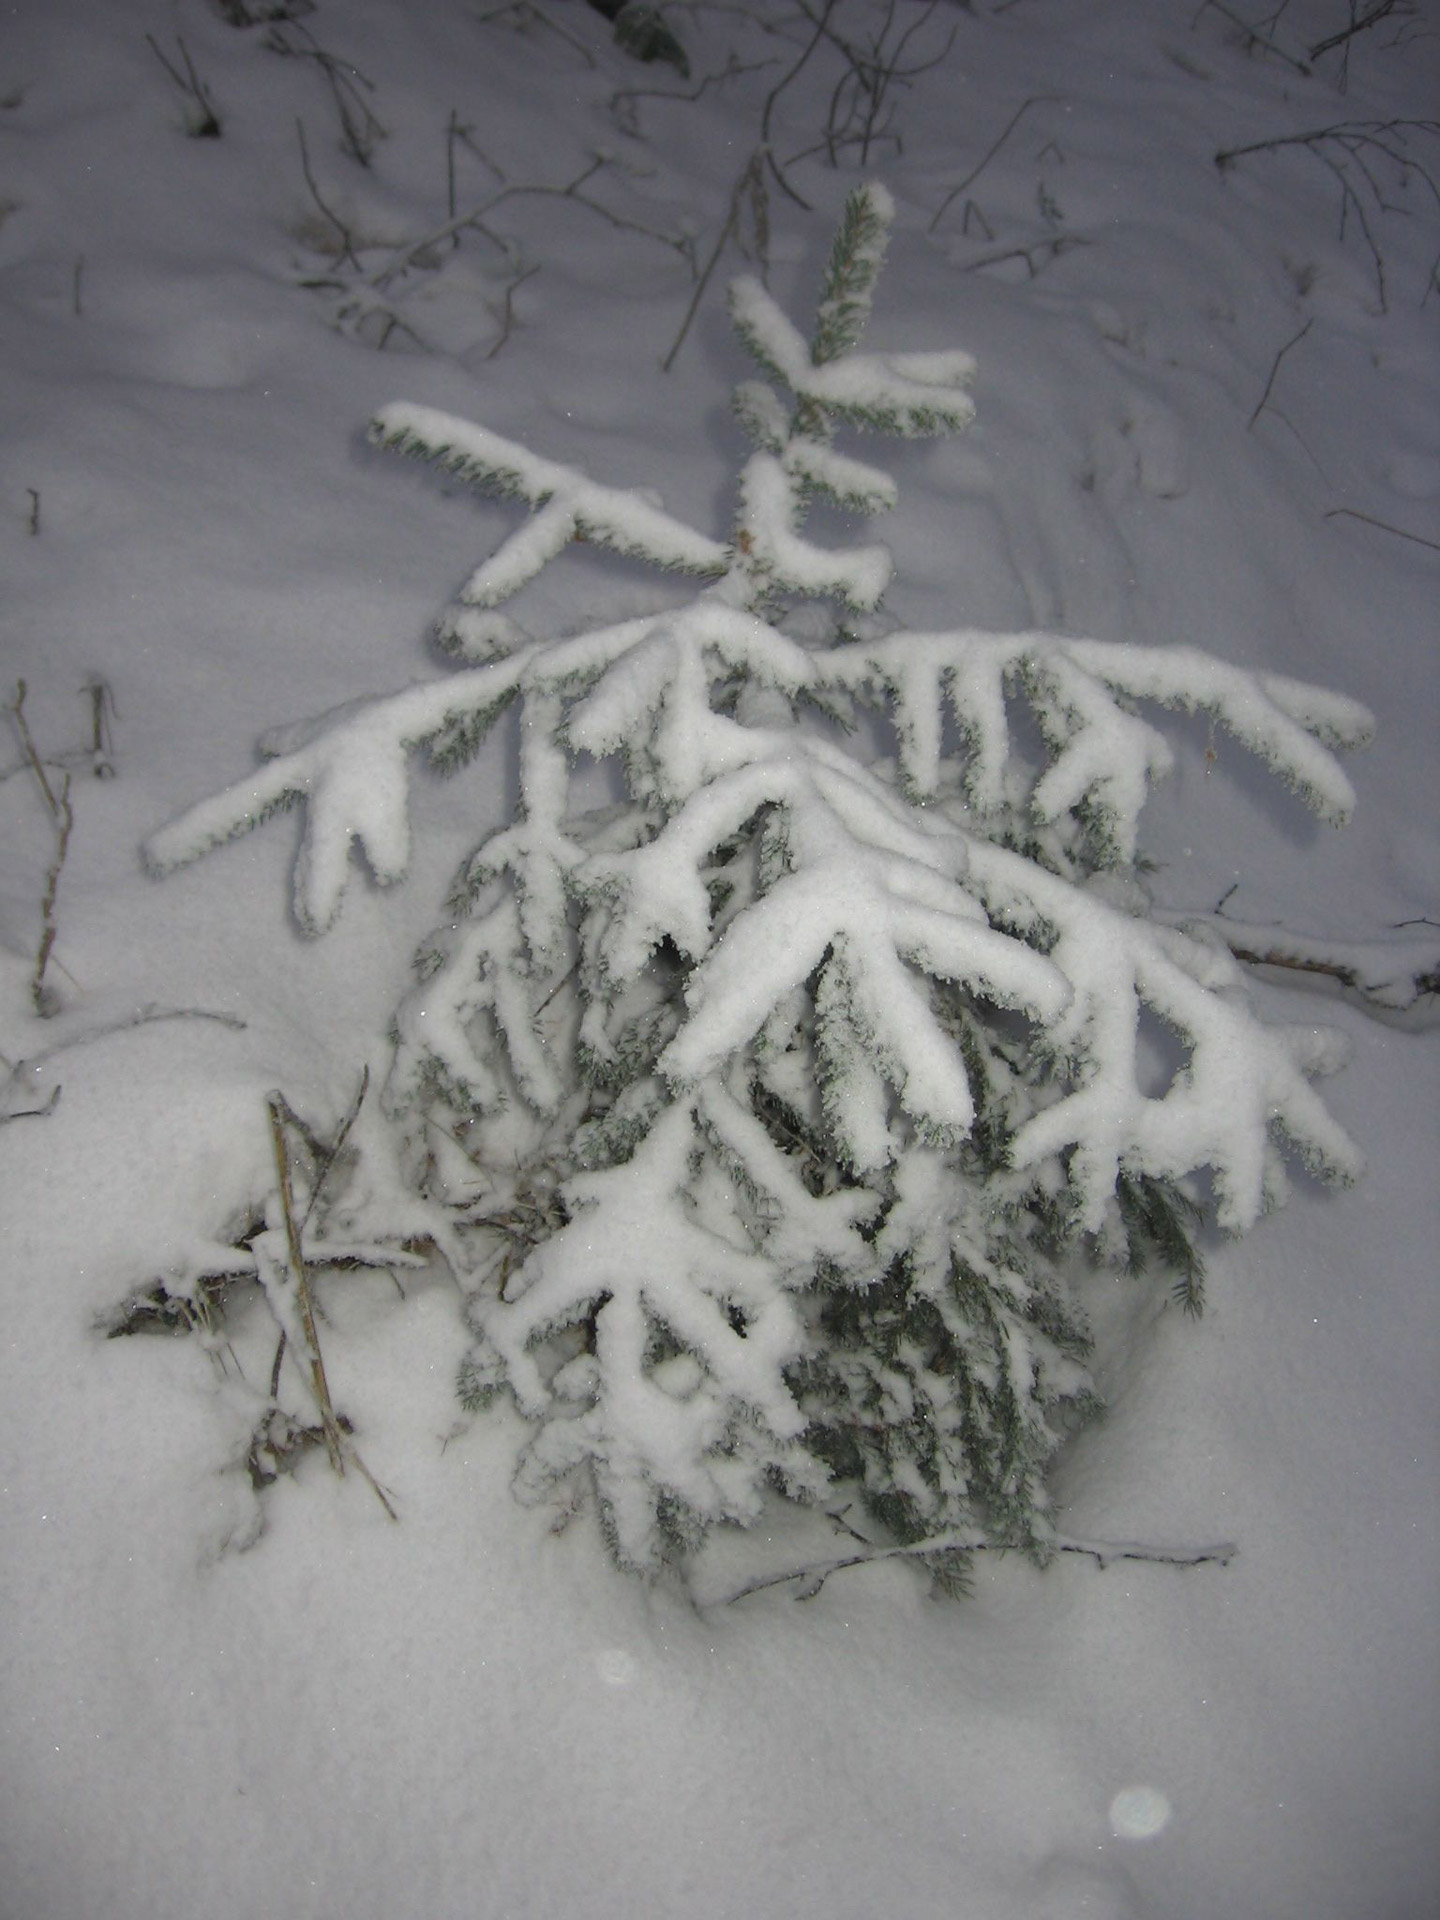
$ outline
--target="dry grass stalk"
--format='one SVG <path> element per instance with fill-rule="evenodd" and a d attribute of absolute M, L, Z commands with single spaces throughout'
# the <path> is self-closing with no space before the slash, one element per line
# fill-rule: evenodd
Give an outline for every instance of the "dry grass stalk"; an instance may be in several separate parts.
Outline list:
<path fill-rule="evenodd" d="M 332 1469 L 343 1478 L 347 1458 L 371 1488 L 391 1520 L 399 1518 L 389 1498 L 364 1463 L 348 1434 L 346 1424 L 336 1413 L 331 1398 L 315 1322 L 313 1302 L 301 1243 L 301 1227 L 296 1217 L 289 1151 L 285 1135 L 285 1120 L 292 1110 L 278 1091 L 268 1095 L 267 1106 L 289 1259 L 296 1286 L 296 1294 L 309 1362 L 309 1382 L 320 1416 L 321 1430 Z M 358 1108 L 358 1101 L 318 1177 L 323 1178 L 340 1147 Z M 277 1373 L 284 1348 L 276 1356 Z M 363 1100 L 368 1074 L 360 1089 Z"/>
<path fill-rule="evenodd" d="M 330 1463 L 335 1472 L 343 1476 L 344 1464 L 339 1426 L 334 1412 L 315 1325 L 313 1306 L 294 1207 L 289 1154 L 284 1134 L 282 1096 L 272 1092 L 267 1103 L 288 1250 L 308 1353 L 311 1385 L 321 1417 Z"/>

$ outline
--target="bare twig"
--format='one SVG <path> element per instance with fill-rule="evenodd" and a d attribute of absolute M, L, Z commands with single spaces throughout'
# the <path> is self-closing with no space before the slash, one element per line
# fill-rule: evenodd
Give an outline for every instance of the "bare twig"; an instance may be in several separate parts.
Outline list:
<path fill-rule="evenodd" d="M 70 776 L 66 773 L 60 790 L 57 820 L 57 850 L 55 859 L 49 870 L 42 905 L 42 933 L 31 983 L 32 1004 L 37 1015 L 47 1017 L 58 1009 L 58 1003 L 45 984 L 45 977 L 57 935 L 55 912 L 59 881 L 67 854 L 73 822 L 73 812 L 70 801 Z"/>
<path fill-rule="evenodd" d="M 1440 137 L 1440 121 L 1398 117 L 1387 120 L 1346 122 L 1217 151 L 1213 160 L 1222 173 L 1242 157 L 1296 146 L 1308 152 L 1331 172 L 1341 190 L 1341 239 L 1352 216 L 1359 227 L 1373 262 L 1381 311 L 1389 310 L 1384 258 L 1372 228 L 1361 189 L 1367 192 L 1380 215 L 1405 210 L 1387 197 L 1377 170 L 1381 161 L 1393 169 L 1403 184 L 1418 179 L 1440 209 L 1440 180 L 1408 151 L 1407 142 L 1417 136 Z M 1434 279 L 1433 267 L 1426 293 Z"/>
<path fill-rule="evenodd" d="M 1367 13 L 1346 28 L 1318 42 L 1309 49 L 1309 58 L 1313 61 L 1359 34 L 1376 25 L 1394 10 L 1397 0 L 1379 0 Z"/>
<path fill-rule="evenodd" d="M 41 1106 L 0 1112 L 0 1126 L 21 1118 L 36 1117 L 47 1117 L 52 1114 L 58 1105 L 63 1089 L 57 1085 L 52 1091 L 48 1100 Z"/>
<path fill-rule="evenodd" d="M 746 202 L 764 199 L 764 158 L 762 149 L 756 149 L 733 186 L 727 216 L 710 255 L 700 274 L 675 339 L 661 363 L 662 371 L 670 372 L 693 323 L 709 283 L 730 240 L 737 233 Z"/>
<path fill-rule="evenodd" d="M 348 1425 L 342 1417 L 338 1423 L 340 1432 L 345 1443 L 346 1455 L 374 1493 L 390 1520 L 398 1523 L 399 1516 L 389 1497 L 370 1471 L 358 1451 L 348 1439 Z"/>
<path fill-rule="evenodd" d="M 358 1091 L 350 1109 L 332 1141 L 328 1145 L 320 1145 L 311 1185 L 311 1191 L 304 1218 L 300 1224 L 302 1234 L 309 1223 L 325 1183 L 336 1163 L 362 1108 L 369 1086 L 370 1074 L 368 1063 L 363 1069 Z"/>
<path fill-rule="evenodd" d="M 672 235 L 620 214 L 583 190 L 607 163 L 603 156 L 592 157 L 571 180 L 558 185 L 505 184 L 463 213 L 454 213 L 454 148 L 462 140 L 503 180 L 503 174 L 473 144 L 452 113 L 447 146 L 447 200 L 452 211 L 446 221 L 414 241 L 384 245 L 388 257 L 380 268 L 366 274 L 358 256 L 378 245 L 357 239 L 321 195 L 308 162 L 302 126 L 300 130 L 302 163 L 313 198 L 338 238 L 334 272 L 300 280 L 302 287 L 340 295 L 333 314 L 337 324 L 382 351 L 398 329 L 423 350 L 428 343 L 402 313 L 398 294 L 393 305 L 384 296 L 394 284 L 413 271 L 432 272 L 443 266 L 443 250 L 457 246 L 463 234 L 471 230 L 489 242 L 506 262 L 508 277 L 500 293 L 499 305 L 486 301 L 500 329 L 486 352 L 491 358 L 503 348 L 514 326 L 514 293 L 538 268 L 523 266 L 517 243 L 487 225 L 487 216 L 511 199 L 549 197 L 570 200 L 620 230 L 660 241 L 681 254 L 694 270 L 693 244 L 687 235 Z"/>
<path fill-rule="evenodd" d="M 799 75 L 811 58 L 825 36 L 830 18 L 839 0 L 824 0 L 818 15 L 812 14 L 807 16 L 812 20 L 814 31 L 798 56 L 766 97 L 762 110 L 760 130 L 760 146 L 768 154 L 771 144 L 771 130 L 774 112 L 780 97 Z"/>
<path fill-rule="evenodd" d="M 264 41 L 265 47 L 281 55 L 314 62 L 325 75 L 340 122 L 342 148 L 367 168 L 376 142 L 386 137 L 386 130 L 370 107 L 361 88 L 373 95 L 375 85 L 349 61 L 341 61 L 320 46 L 309 29 L 288 18 L 283 24 L 274 25 Z"/>
<path fill-rule="evenodd" d="M 113 691 L 103 676 L 95 675 L 86 683 L 85 690 L 89 695 L 91 707 L 91 742 L 89 753 L 92 774 L 98 779 L 110 779 L 115 775 L 114 747 L 110 721 L 116 710 Z"/>
<path fill-rule="evenodd" d="M 1204 0 L 1196 19 L 1208 9 L 1213 9 L 1244 35 L 1247 47 L 1258 47 L 1264 51 L 1273 54 L 1300 73 L 1308 75 L 1310 70 L 1306 64 L 1280 47 L 1258 23 L 1253 24 L 1237 14 L 1219 0 Z"/>
<path fill-rule="evenodd" d="M 674 341 L 661 362 L 662 371 L 671 371 L 691 328 L 709 284 L 730 241 L 739 238 L 744 211 L 749 207 L 760 244 L 762 274 L 768 227 L 767 178 L 773 179 L 784 194 L 805 212 L 814 211 L 788 178 L 784 166 L 775 156 L 773 141 L 774 116 L 781 97 L 798 76 L 830 33 L 829 23 L 839 0 L 823 0 L 818 10 L 804 9 L 813 29 L 804 45 L 768 93 L 762 106 L 758 141 L 738 173 L 732 187 L 725 220 L 703 268 Z"/>
<path fill-rule="evenodd" d="M 41 496 L 39 490 L 32 488 L 26 488 L 31 505 L 28 521 L 28 531 L 31 536 L 38 536 L 41 529 Z"/>
<path fill-rule="evenodd" d="M 505 184 L 506 174 L 473 140 L 473 126 L 461 123 L 456 111 L 452 107 L 447 124 L 446 149 L 447 183 L 447 205 L 449 217 L 454 220 L 457 210 L 455 157 L 457 145 L 465 145 L 501 185 Z"/>
<path fill-rule="evenodd" d="M 1286 354 L 1306 336 L 1313 325 L 1313 318 L 1306 321 L 1296 334 L 1281 347 L 1277 353 L 1260 399 L 1247 422 L 1247 430 L 1252 429 L 1269 400 L 1281 364 Z"/>
<path fill-rule="evenodd" d="M 638 116 L 634 111 L 634 103 L 646 99 L 695 103 L 711 87 L 774 64 L 773 59 L 744 63 L 738 61 L 732 51 L 725 67 L 717 73 L 705 76 L 691 89 L 661 88 L 627 88 L 618 90 L 610 97 L 610 107 L 622 129 L 633 136 L 638 134 Z"/>
<path fill-rule="evenodd" d="M 930 222 L 927 230 L 933 233 L 951 204 L 969 188 L 994 158 L 1029 109 L 1038 104 L 1054 102 L 1056 96 L 1032 96 L 1024 101 L 1016 110 L 1002 131 L 975 166 L 946 196 Z"/>
<path fill-rule="evenodd" d="M 1026 1552 L 1026 1544 L 997 1542 L 985 1538 L 956 1533 L 936 1537 L 906 1546 L 867 1547 L 865 1551 L 812 1563 L 748 1581 L 730 1593 L 702 1605 L 730 1605 L 759 1591 L 799 1582 L 795 1600 L 814 1599 L 834 1573 L 888 1559 L 924 1559 L 936 1555 Z M 1226 1542 L 1197 1548 L 1153 1546 L 1137 1542 L 1091 1542 L 1061 1537 L 1041 1544 L 1043 1552 L 1075 1554 L 1093 1559 L 1102 1571 L 1119 1559 L 1188 1567 L 1206 1564 L 1225 1565 L 1239 1553 L 1235 1544 Z"/>
<path fill-rule="evenodd" d="M 826 7 L 821 20 L 825 37 L 842 55 L 846 64 L 832 92 L 822 139 L 792 156 L 784 163 L 788 166 L 823 149 L 832 167 L 845 147 L 859 147 L 859 164 L 870 165 L 872 147 L 883 139 L 902 151 L 901 137 L 892 131 L 895 110 L 889 96 L 896 86 L 908 86 L 912 80 L 943 62 L 953 44 L 956 30 L 952 27 L 942 48 L 931 57 L 905 67 L 904 56 L 911 39 L 928 25 L 937 8 L 934 0 L 908 26 L 892 49 L 887 43 L 897 18 L 897 0 L 887 0 L 881 23 L 866 46 L 848 40 L 829 25 L 834 8 Z M 814 23 L 817 15 L 801 0 L 801 12 Z"/>
<path fill-rule="evenodd" d="M 500 332 L 484 356 L 487 360 L 496 357 L 509 339 L 514 321 L 513 297 L 517 289 L 540 270 L 537 263 L 520 272 L 505 285 L 501 301 Z"/>
<path fill-rule="evenodd" d="M 296 125 L 303 175 L 312 197 L 324 218 L 330 222 L 339 239 L 339 259 L 349 261 L 359 272 L 360 264 L 350 230 L 321 195 L 311 168 L 303 122 L 297 118 Z"/>
<path fill-rule="evenodd" d="M 34 773 L 56 831 L 57 845 L 54 861 L 48 871 L 42 902 L 42 931 L 31 983 L 31 998 L 36 1014 L 46 1018 L 58 1011 L 58 1003 L 45 982 L 57 935 L 55 912 L 60 877 L 67 856 L 74 819 L 70 796 L 70 775 L 66 771 L 58 792 L 53 786 L 37 748 L 24 711 L 26 684 L 23 678 L 17 682 L 15 698 L 10 708 L 28 765 Z"/>
<path fill-rule="evenodd" d="M 1355 509 L 1341 507 L 1327 510 L 1324 517 L 1349 517 L 1435 551 L 1440 551 L 1440 542 L 1412 533 Z"/>
<path fill-rule="evenodd" d="M 593 54 L 580 38 L 561 26 L 552 14 L 532 4 L 530 0 L 505 0 L 505 3 L 473 16 L 479 24 L 488 24 L 507 15 L 513 15 L 520 24 L 533 24 L 552 32 L 579 53 L 588 68 L 594 69 L 597 63 Z"/>
<path fill-rule="evenodd" d="M 236 1032 L 247 1031 L 247 1022 L 231 1014 L 200 1008 L 146 1007 L 117 1019 L 86 1028 L 51 1046 L 31 1054 L 16 1063 L 9 1076 L 10 1083 L 15 1083 L 22 1075 L 31 1073 L 50 1060 L 117 1034 L 151 1024 L 183 1019 L 195 1019 L 216 1023 Z"/>
<path fill-rule="evenodd" d="M 1394 148 L 1381 143 L 1391 134 L 1403 135 L 1412 131 L 1440 133 L 1440 121 L 1396 117 L 1385 121 L 1339 123 L 1296 134 L 1276 137 L 1218 151 L 1214 157 L 1215 164 L 1223 171 L 1237 159 L 1256 153 L 1274 151 L 1290 146 L 1311 148 L 1331 142 L 1356 146 L 1369 145 L 1379 147 L 1392 159 L 1398 158 Z M 1401 163 L 1424 173 L 1417 163 L 1401 159 Z"/>
<path fill-rule="evenodd" d="M 1026 264 L 1028 278 L 1034 279 L 1057 258 L 1072 250 L 1092 244 L 1087 238 L 1078 235 L 1060 234 L 1043 238 L 1027 244 L 1021 244 L 965 262 L 964 271 L 979 271 L 1015 260 L 1021 260 Z"/>
<path fill-rule="evenodd" d="M 33 739 L 24 712 L 24 704 L 27 693 L 27 685 L 23 678 L 17 681 L 15 698 L 9 709 L 14 719 L 28 763 L 35 774 L 52 818 L 58 823 L 61 817 L 61 809 Z"/>
<path fill-rule="evenodd" d="M 514 245 L 491 233 L 485 223 L 489 215 L 508 200 L 529 197 L 547 197 L 571 200 L 606 220 L 614 228 L 656 239 L 689 257 L 692 248 L 688 237 L 677 237 L 618 214 L 581 190 L 607 165 L 606 157 L 598 155 L 585 164 L 577 175 L 564 185 L 511 184 L 505 186 L 463 214 L 455 216 L 417 240 L 397 249 L 398 257 L 369 277 L 368 285 L 383 291 L 397 276 L 414 267 L 426 267 L 429 254 L 470 227 L 480 232 L 513 260 L 516 252 Z"/>
<path fill-rule="evenodd" d="M 220 119 L 207 87 L 199 76 L 183 39 L 177 35 L 176 43 L 184 68 L 183 72 L 174 65 L 151 34 L 146 33 L 144 38 L 171 79 L 192 104 L 187 120 L 187 130 L 194 138 L 218 138 L 222 131 Z"/>
<path fill-rule="evenodd" d="M 0 1084 L 0 1095 L 19 1089 L 46 1063 L 59 1056 L 93 1044 L 110 1036 L 155 1022 L 191 1018 L 212 1021 L 236 1031 L 246 1031 L 246 1022 L 234 1016 L 202 1009 L 148 1008 L 123 1018 L 86 1028 L 57 1043 L 18 1060 L 10 1066 L 5 1081 Z M 52 1112 L 58 1102 L 62 1089 L 58 1084 L 42 1107 L 13 1109 L 0 1114 L 0 1124 L 8 1119 Z"/>
<path fill-rule="evenodd" d="M 243 29 L 264 23 L 297 18 L 314 10 L 315 0 L 262 0 L 253 12 L 244 0 L 216 0 L 221 14 L 232 27 Z"/>

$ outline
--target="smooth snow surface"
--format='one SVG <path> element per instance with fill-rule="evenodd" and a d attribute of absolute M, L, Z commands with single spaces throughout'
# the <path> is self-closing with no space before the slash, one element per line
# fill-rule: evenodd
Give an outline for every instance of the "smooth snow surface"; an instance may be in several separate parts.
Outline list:
<path fill-rule="evenodd" d="M 981 1561 L 973 1598 L 942 1604 L 896 1559 L 835 1574 L 806 1605 L 778 1586 L 722 1606 L 752 1568 L 723 1540 L 702 1569 L 695 1605 L 617 1574 L 586 1518 L 559 1534 L 509 1490 L 522 1423 L 504 1410 L 468 1419 L 453 1392 L 464 1337 L 457 1301 L 430 1273 L 348 1273 L 322 1283 L 332 1390 L 399 1524 L 319 1450 L 257 1499 L 242 1463 L 274 1333 L 237 1313 L 231 1351 L 196 1338 L 106 1340 L 95 1330 L 128 1292 L 210 1270 L 275 1185 L 265 1095 L 328 1131 L 383 1070 L 388 1020 L 457 862 L 514 800 L 498 747 L 450 784 L 422 781 L 411 803 L 411 871 L 402 887 L 352 886 L 336 931 L 307 941 L 290 918 L 295 830 L 287 818 L 160 882 L 137 849 L 164 821 L 248 776 L 267 727 L 435 681 L 426 629 L 500 540 L 517 533 L 515 504 L 492 504 L 366 447 L 366 422 L 402 396 L 723 540 L 742 443 L 726 401 L 748 366 L 727 325 L 725 283 L 757 271 L 755 197 L 741 188 L 769 93 L 794 69 L 815 27 L 786 5 L 670 7 L 693 71 L 638 65 L 588 7 L 320 0 L 313 12 L 239 27 L 209 0 L 21 0 L 0 19 L 0 577 L 5 701 L 23 716 L 58 785 L 68 753 L 74 821 L 54 903 L 46 1018 L 30 1005 L 56 832 L 12 724 L 0 759 L 0 1915 L 4 1920 L 1415 1920 L 1440 1906 L 1435 1612 L 1439 1088 L 1434 1024 L 1394 1025 L 1273 969 L 1255 989 L 1272 1021 L 1342 1026 L 1354 1058 L 1325 1099 L 1370 1161 L 1341 1195 L 1303 1184 L 1245 1242 L 1212 1250 L 1205 1318 L 1138 1309 L 1139 1294 L 1097 1284 L 1093 1305 L 1109 1419 L 1075 1444 L 1057 1484 L 1063 1531 L 1080 1539 L 1235 1543 L 1238 1556 L 1192 1569 L 1065 1556 L 1043 1574 Z M 975 426 L 955 441 L 886 447 L 895 513 L 880 520 L 902 621 L 1199 647 L 1272 676 L 1277 707 L 1293 679 L 1364 702 L 1378 741 L 1347 766 L 1359 801 L 1344 831 L 1319 825 L 1204 719 L 1161 722 L 1176 767 L 1141 824 L 1158 897 L 1177 921 L 1224 912 L 1275 949 L 1362 957 L 1377 979 L 1440 918 L 1440 19 L 1431 0 L 1400 0 L 1376 25 L 1310 58 L 1352 21 L 1346 0 L 1197 9 L 1192 0 L 839 1 L 829 24 L 918 72 L 893 84 L 863 156 L 833 40 L 776 92 L 769 119 L 775 156 L 811 212 L 767 181 L 769 294 L 784 315 L 808 311 L 848 187 L 866 169 L 898 209 L 865 346 L 942 396 L 974 357 Z M 527 589 L 517 611 L 529 635 L 654 615 L 685 596 L 611 554 L 579 546 Z M 745 1537 L 777 1571 L 834 1543 L 801 1522 Z M 1388 144 L 1216 153 L 1334 126 Z M 219 138 L 189 137 L 198 114 L 175 75 L 207 87 Z M 670 372 L 696 279 L 735 218 Z M 98 709 L 114 777 L 96 779 L 91 728 Z M 1273 45 L 1247 44 L 1236 18 L 1253 12 Z M 315 919 L 341 876 L 314 876 Z"/>

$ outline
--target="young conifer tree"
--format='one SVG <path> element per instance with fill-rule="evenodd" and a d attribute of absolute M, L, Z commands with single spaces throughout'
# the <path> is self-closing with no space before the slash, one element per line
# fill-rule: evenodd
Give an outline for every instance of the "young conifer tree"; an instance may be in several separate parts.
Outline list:
<path fill-rule="evenodd" d="M 1228 952 L 1150 917 L 1135 867 L 1138 811 L 1171 754 L 1141 704 L 1209 713 L 1336 822 L 1354 799 L 1331 750 L 1365 740 L 1370 717 L 1351 700 L 1196 653 L 1030 633 L 897 630 L 877 613 L 892 567 L 884 547 L 822 548 L 802 532 L 814 497 L 867 516 L 894 504 L 892 479 L 834 444 L 842 427 L 910 437 L 955 432 L 971 419 L 967 355 L 860 350 L 894 208 L 873 184 L 849 197 L 808 343 L 755 279 L 732 288 L 735 328 L 764 375 L 735 396 L 750 441 L 731 540 L 717 543 L 635 492 L 608 488 L 463 420 L 400 403 L 374 421 L 375 440 L 532 509 L 469 581 L 439 627 L 455 673 L 275 737 L 268 765 L 154 836 L 151 864 L 172 869 L 296 801 L 308 809 L 294 905 L 307 930 L 334 922 L 357 842 L 382 882 L 405 872 L 407 757 L 421 747 L 443 769 L 469 761 L 503 710 L 518 707 L 519 808 L 469 859 L 398 1017 L 386 1102 L 440 1243 L 466 1292 L 474 1338 L 460 1388 L 472 1408 L 507 1390 L 533 1423 L 516 1487 L 535 1500 L 590 1486 L 618 1560 L 649 1571 L 720 1523 L 752 1523 L 775 1491 L 805 1502 L 861 1501 L 890 1540 L 1019 1545 L 1043 1558 L 1053 1534 L 1043 1476 L 1066 1427 L 1093 1406 L 1085 1330 L 1067 1280 L 1077 1258 L 1168 1269 L 1184 1305 L 1198 1310 L 1202 1275 L 1191 1232 L 1202 1190 L 1223 1229 L 1244 1231 L 1283 1191 L 1282 1147 L 1326 1177 L 1352 1178 L 1359 1156 L 1309 1084 L 1340 1063 L 1334 1036 L 1261 1024 Z M 499 608 L 576 538 L 708 581 L 686 606 L 558 639 L 531 639 Z M 1141 1085 L 1140 1028 L 1152 1016 L 1174 1035 L 1184 1059 L 1161 1091 Z M 580 755 L 618 769 L 621 804 L 573 811 L 573 771 Z M 899 747 L 892 763 L 863 750 L 865 713 L 885 718 Z M 1010 722 L 1025 702 L 1045 748 L 1030 765 Z"/>

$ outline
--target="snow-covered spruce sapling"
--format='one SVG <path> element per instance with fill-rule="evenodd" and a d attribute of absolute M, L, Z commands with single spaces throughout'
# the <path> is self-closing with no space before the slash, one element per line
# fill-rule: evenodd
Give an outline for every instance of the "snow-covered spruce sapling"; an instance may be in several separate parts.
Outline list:
<path fill-rule="evenodd" d="M 842 426 L 913 437 L 958 431 L 971 418 L 966 354 L 860 351 L 893 211 L 885 191 L 867 185 L 848 200 L 808 343 L 754 278 L 733 285 L 733 322 L 764 375 L 735 396 L 750 442 L 730 541 L 709 539 L 637 492 L 608 488 L 463 420 L 405 403 L 381 411 L 374 439 L 533 510 L 468 581 L 438 630 L 455 673 L 274 736 L 257 773 L 155 835 L 150 861 L 169 870 L 298 801 L 308 809 L 294 904 L 305 929 L 331 926 L 359 843 L 382 883 L 406 871 L 408 757 L 459 768 L 507 706 L 518 708 L 519 806 L 468 860 L 398 1018 L 385 1102 L 474 1327 L 461 1393 L 472 1408 L 507 1389 L 533 1424 L 516 1482 L 523 1497 L 569 1499 L 590 1484 L 618 1559 L 649 1570 L 720 1522 L 752 1523 L 772 1494 L 866 1511 L 891 1541 L 1020 1545 L 1043 1557 L 1054 1536 L 1043 1476 L 1067 1425 L 1093 1405 L 1085 1330 L 1067 1280 L 1084 1254 L 1119 1268 L 1166 1267 L 1186 1304 L 1198 1307 L 1201 1275 L 1190 1228 L 1203 1196 L 1224 1229 L 1243 1231 L 1283 1192 L 1282 1147 L 1325 1176 L 1351 1178 L 1359 1158 L 1309 1084 L 1340 1060 L 1332 1035 L 1262 1025 L 1219 943 L 1152 920 L 1136 869 L 1137 815 L 1171 754 L 1141 704 L 1205 712 L 1254 749 L 1329 820 L 1347 816 L 1353 794 L 1331 751 L 1365 739 L 1370 717 L 1350 700 L 1197 653 L 1031 633 L 907 632 L 877 616 L 892 564 L 883 546 L 820 547 L 801 530 L 812 497 L 867 515 L 893 504 L 891 477 L 833 444 Z M 684 607 L 551 639 L 530 638 L 500 607 L 577 539 L 708 581 Z M 614 769 L 616 804 L 571 810 L 580 758 Z M 1182 1061 L 1163 1087 L 1147 1081 L 1142 1023 L 1168 1028 Z M 1023 701 L 1045 750 L 1032 766 L 1010 721 Z M 879 715 L 898 744 L 893 762 L 867 750 Z"/>

